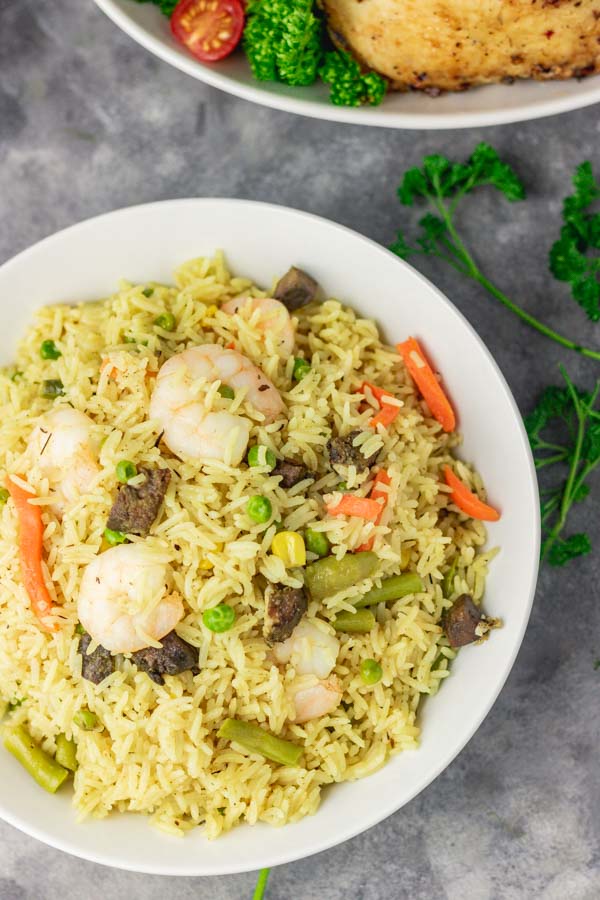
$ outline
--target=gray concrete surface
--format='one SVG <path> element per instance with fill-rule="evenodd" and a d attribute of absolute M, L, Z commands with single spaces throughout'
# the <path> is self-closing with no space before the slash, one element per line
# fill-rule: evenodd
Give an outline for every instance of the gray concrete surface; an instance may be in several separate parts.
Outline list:
<path fill-rule="evenodd" d="M 557 231 L 559 206 L 574 165 L 586 157 L 599 164 L 599 107 L 541 121 L 474 132 L 404 133 L 317 122 L 251 106 L 202 85 L 159 62 L 117 30 L 88 0 L 64 0 L 60 3 L 0 0 L 0 262 L 61 227 L 110 209 L 165 198 L 210 195 L 253 198 L 294 206 L 327 216 L 387 244 L 398 225 L 415 219 L 398 205 L 394 194 L 401 172 L 432 150 L 465 157 L 479 139 L 489 139 L 521 171 L 531 190 L 528 203 L 512 207 L 488 191 L 472 198 L 464 225 L 489 273 L 525 306 L 571 335 L 600 345 L 600 326 L 590 326 L 563 288 L 547 275 L 545 255 Z M 600 895 L 600 783 L 598 766 L 600 673 L 592 668 L 600 650 L 598 506 L 593 499 L 579 509 L 577 526 L 588 527 L 598 547 L 592 556 L 561 571 L 543 570 L 534 611 L 520 656 L 500 699 L 474 739 L 456 761 L 409 806 L 354 841 L 310 859 L 273 871 L 268 900 L 382 900 L 387 897 L 423 900 L 596 900 Z M 0 823 L 0 900 L 104 900 L 108 898 L 245 900 L 251 896 L 255 876 L 170 880 L 112 871 L 57 853 Z M 465 313 L 491 348 L 525 412 L 542 386 L 557 378 L 556 365 L 563 360 L 575 378 L 590 384 L 595 365 L 572 356 L 527 330 L 474 286 L 448 270 L 427 262 L 422 267 Z"/>

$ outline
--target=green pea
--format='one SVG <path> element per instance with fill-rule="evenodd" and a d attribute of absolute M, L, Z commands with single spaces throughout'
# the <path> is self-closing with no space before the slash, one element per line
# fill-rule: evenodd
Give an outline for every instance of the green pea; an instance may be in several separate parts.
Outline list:
<path fill-rule="evenodd" d="M 10 495 L 9 491 L 5 488 L 0 488 L 0 507 L 5 505 Z"/>
<path fill-rule="evenodd" d="M 227 631 L 231 628 L 235 621 L 236 616 L 233 608 L 227 604 L 221 603 L 215 607 L 205 610 L 202 615 L 203 623 L 207 628 L 215 633 L 223 633 Z"/>
<path fill-rule="evenodd" d="M 253 495 L 248 501 L 246 508 L 247 513 L 252 520 L 258 523 L 264 523 L 268 521 L 272 514 L 272 505 L 269 499 L 261 495 Z"/>
<path fill-rule="evenodd" d="M 275 468 L 277 462 L 277 458 L 272 450 L 263 445 L 254 445 L 249 449 L 247 459 L 248 465 L 252 467 L 261 466 L 267 466 L 271 469 Z"/>
<path fill-rule="evenodd" d="M 327 535 L 323 533 L 310 528 L 306 528 L 304 536 L 305 539 L 306 549 L 320 557 L 324 557 L 328 555 L 331 545 Z"/>
<path fill-rule="evenodd" d="M 113 530 L 106 528 L 104 532 L 104 537 L 107 542 L 108 543 L 113 546 L 127 542 L 127 538 L 125 534 L 119 531 Z"/>
<path fill-rule="evenodd" d="M 226 385 L 222 385 L 218 388 L 218 392 L 223 398 L 231 400 L 235 398 L 235 392 L 230 386 Z"/>
<path fill-rule="evenodd" d="M 153 294 L 154 293 L 154 289 L 150 287 L 142 290 L 142 293 L 146 298 L 150 298 Z"/>
<path fill-rule="evenodd" d="M 128 460 L 120 460 L 116 467 L 116 475 L 118 480 L 124 484 L 137 475 L 137 469 L 134 463 Z"/>
<path fill-rule="evenodd" d="M 88 709 L 84 708 L 75 713 L 73 718 L 74 724 L 80 727 L 84 730 L 91 730 L 95 728 L 98 722 L 98 719 L 95 713 L 92 712 Z"/>
<path fill-rule="evenodd" d="M 56 379 L 43 380 L 41 393 L 44 398 L 53 399 L 59 396 L 63 396 L 65 393 L 64 386 L 61 380 Z"/>
<path fill-rule="evenodd" d="M 360 674 L 364 684 L 371 685 L 378 683 L 382 677 L 382 666 L 375 660 L 371 658 L 362 661 L 360 665 Z"/>
<path fill-rule="evenodd" d="M 305 359 L 299 358 L 295 358 L 294 363 L 292 375 L 293 379 L 298 382 L 302 380 L 302 378 L 306 376 L 311 369 L 310 365 Z"/>
<path fill-rule="evenodd" d="M 170 332 L 174 331 L 176 327 L 176 321 L 174 315 L 170 313 L 164 313 L 156 318 L 154 324 L 164 330 Z"/>
<path fill-rule="evenodd" d="M 40 347 L 40 355 L 43 360 L 55 360 L 62 356 L 61 351 L 57 347 L 53 340 L 48 339 L 43 341 Z"/>

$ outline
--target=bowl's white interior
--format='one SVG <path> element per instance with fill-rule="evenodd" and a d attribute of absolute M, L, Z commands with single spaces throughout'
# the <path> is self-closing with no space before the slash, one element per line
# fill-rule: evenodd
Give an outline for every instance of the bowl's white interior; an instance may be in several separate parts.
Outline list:
<path fill-rule="evenodd" d="M 539 530 L 537 489 L 528 446 L 514 401 L 497 367 L 479 338 L 453 306 L 418 273 L 367 239 L 322 219 L 279 207 L 247 202 L 211 199 L 166 202 L 120 211 L 80 224 L 38 244 L 0 268 L 0 302 L 7 325 L 0 335 L 0 364 L 9 362 L 34 310 L 42 304 L 98 298 L 113 291 L 119 278 L 169 280 L 173 267 L 188 258 L 223 248 L 233 269 L 267 286 L 293 263 L 308 269 L 330 293 L 378 320 L 390 342 L 417 335 L 442 373 L 459 414 L 459 426 L 464 435 L 463 456 L 477 463 L 493 502 L 503 508 L 502 520 L 489 529 L 491 543 L 503 549 L 492 565 L 485 606 L 506 623 L 483 647 L 466 647 L 460 654 L 441 693 L 423 706 L 423 733 L 421 750 L 396 757 L 386 767 L 369 779 L 328 789 L 318 815 L 282 829 L 244 826 L 211 844 L 198 831 L 179 841 L 152 830 L 143 817 L 121 816 L 82 825 L 75 824 L 68 789 L 55 796 L 45 794 L 7 753 L 0 749 L 0 815 L 21 829 L 49 843 L 83 857 L 134 870 L 172 874 L 220 874 L 285 862 L 331 846 L 367 828 L 407 802 L 438 774 L 470 738 L 490 708 L 513 664 L 529 615 L 537 571 Z"/>
<path fill-rule="evenodd" d="M 261 83 L 254 81 L 243 54 L 237 54 L 217 64 L 203 64 L 193 57 L 172 37 L 167 20 L 153 4 L 139 4 L 133 0 L 96 0 L 97 5 L 120 27 L 141 44 L 167 62 L 198 79 L 233 94 L 255 102 L 296 113 L 337 121 L 411 129 L 438 129 L 482 126 L 525 120 L 578 108 L 600 101 L 600 76 L 580 80 L 544 82 L 524 81 L 510 85 L 498 84 L 433 98 L 419 92 L 389 94 L 380 107 L 355 109 L 334 106 L 329 102 L 327 88 L 319 84 L 304 88 L 294 88 L 274 83 Z"/>

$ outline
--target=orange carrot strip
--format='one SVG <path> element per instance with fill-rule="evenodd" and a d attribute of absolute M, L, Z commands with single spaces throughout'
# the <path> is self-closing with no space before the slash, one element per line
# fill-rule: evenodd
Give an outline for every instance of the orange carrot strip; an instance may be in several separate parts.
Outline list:
<path fill-rule="evenodd" d="M 380 470 L 375 476 L 373 488 L 370 493 L 370 499 L 377 500 L 383 500 L 383 505 L 381 505 L 379 514 L 375 524 L 379 524 L 386 506 L 388 498 L 388 493 L 379 489 L 378 485 L 382 484 L 389 485 L 391 482 L 391 478 L 385 470 Z M 359 552 L 372 549 L 375 540 L 374 535 L 356 549 Z"/>
<path fill-rule="evenodd" d="M 381 505 L 375 500 L 368 498 L 364 498 L 349 494 L 344 494 L 341 500 L 336 504 L 328 504 L 326 508 L 330 515 L 337 516 L 354 516 L 362 518 L 369 521 L 376 522 L 380 514 Z"/>
<path fill-rule="evenodd" d="M 480 500 L 456 475 L 448 465 L 444 465 L 444 476 L 447 484 L 452 490 L 451 496 L 452 500 L 456 506 L 469 516 L 475 519 L 487 521 L 498 521 L 500 518 L 500 513 L 494 508 Z"/>
<path fill-rule="evenodd" d="M 22 579 L 27 593 L 30 599 L 31 607 L 45 631 L 54 632 L 59 629 L 59 621 L 55 619 L 48 622 L 51 613 L 58 608 L 53 602 L 46 585 L 42 569 L 43 527 L 41 510 L 39 506 L 32 505 L 29 501 L 33 496 L 7 477 L 5 482 L 16 508 L 19 519 L 19 547 Z M 22 480 L 26 480 L 23 475 L 18 475 Z"/>
<path fill-rule="evenodd" d="M 456 428 L 456 419 L 454 411 L 439 382 L 429 364 L 419 344 L 414 338 L 410 337 L 407 341 L 398 344 L 397 347 L 411 376 L 435 419 L 441 424 L 444 431 L 451 432 Z"/>
<path fill-rule="evenodd" d="M 363 394 L 367 387 L 380 405 L 380 412 L 375 415 L 369 422 L 370 427 L 376 428 L 377 424 L 382 424 L 385 428 L 395 420 L 400 411 L 400 407 L 386 403 L 386 398 L 394 398 L 392 393 L 368 382 L 363 382 L 359 390 Z"/>

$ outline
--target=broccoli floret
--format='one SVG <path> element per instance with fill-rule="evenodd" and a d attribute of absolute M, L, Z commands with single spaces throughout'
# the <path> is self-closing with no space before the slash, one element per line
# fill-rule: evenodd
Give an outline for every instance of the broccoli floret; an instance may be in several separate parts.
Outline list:
<path fill-rule="evenodd" d="M 136 2 L 143 3 L 149 2 L 153 3 L 159 7 L 161 11 L 165 16 L 170 17 L 172 14 L 179 0 L 136 0 Z"/>
<path fill-rule="evenodd" d="M 359 106 L 363 104 L 379 105 L 382 101 L 387 89 L 387 82 L 382 76 L 374 72 L 363 73 L 359 65 L 348 52 L 337 50 L 325 54 L 325 60 L 319 71 L 321 79 L 330 86 L 330 99 L 335 105 L 352 106 Z"/>
<path fill-rule="evenodd" d="M 323 56 L 323 22 L 313 11 L 313 0 L 250 0 L 247 8 L 243 47 L 255 77 L 263 81 L 281 81 L 290 85 L 303 86 L 312 84 L 316 80 L 319 66 Z"/>

